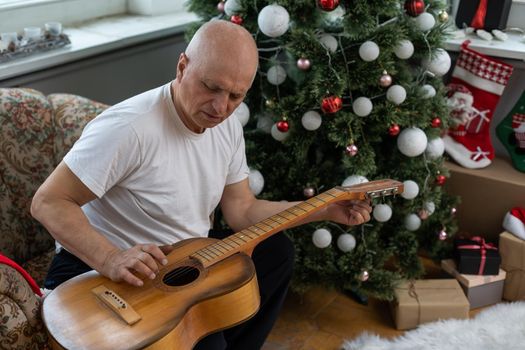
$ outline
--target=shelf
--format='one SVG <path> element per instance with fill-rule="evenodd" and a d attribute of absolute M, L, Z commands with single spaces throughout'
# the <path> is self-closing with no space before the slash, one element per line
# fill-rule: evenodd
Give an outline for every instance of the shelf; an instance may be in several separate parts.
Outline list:
<path fill-rule="evenodd" d="M 484 54 L 495 57 L 505 58 L 525 61 L 525 37 L 521 34 L 514 32 L 507 33 L 508 37 L 506 41 L 495 40 L 487 41 L 480 38 L 473 34 L 465 35 L 463 30 L 452 32 L 453 37 L 446 40 L 445 45 L 445 50 L 459 52 L 461 44 L 466 40 L 471 40 L 469 47 Z"/>

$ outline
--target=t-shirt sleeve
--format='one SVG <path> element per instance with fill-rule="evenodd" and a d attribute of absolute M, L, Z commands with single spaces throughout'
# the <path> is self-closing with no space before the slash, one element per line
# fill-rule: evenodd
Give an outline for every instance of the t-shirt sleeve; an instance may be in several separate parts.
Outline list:
<path fill-rule="evenodd" d="M 141 158 L 140 145 L 136 134 L 132 126 L 118 118 L 111 118 L 101 115 L 90 122 L 83 131 L 81 136 L 64 158 L 64 162 L 77 177 L 99 198 L 116 185 L 131 174 L 139 167 Z"/>
<path fill-rule="evenodd" d="M 236 145 L 233 154 L 231 162 L 230 162 L 228 175 L 226 179 L 226 185 L 228 185 L 239 182 L 243 180 L 248 177 L 249 173 L 249 169 L 247 163 L 245 149 L 245 144 L 242 127 L 239 122 L 235 130 L 235 141 L 234 145 Z"/>

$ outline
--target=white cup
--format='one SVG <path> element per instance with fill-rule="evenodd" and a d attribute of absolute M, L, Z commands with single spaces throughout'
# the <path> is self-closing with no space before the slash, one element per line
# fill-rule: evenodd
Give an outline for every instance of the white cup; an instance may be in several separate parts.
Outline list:
<path fill-rule="evenodd" d="M 35 41 L 40 39 L 42 34 L 42 31 L 40 27 L 28 27 L 24 28 L 24 38 L 27 40 L 33 40 Z"/>
<path fill-rule="evenodd" d="M 17 47 L 18 43 L 18 39 L 17 38 L 18 36 L 16 32 L 6 32 L 0 34 L 0 38 L 5 47 L 8 47 L 11 42 L 13 42 Z"/>
<path fill-rule="evenodd" d="M 62 32 L 62 24 L 59 22 L 48 22 L 46 23 L 45 24 L 45 30 L 52 36 L 57 36 L 61 34 Z"/>

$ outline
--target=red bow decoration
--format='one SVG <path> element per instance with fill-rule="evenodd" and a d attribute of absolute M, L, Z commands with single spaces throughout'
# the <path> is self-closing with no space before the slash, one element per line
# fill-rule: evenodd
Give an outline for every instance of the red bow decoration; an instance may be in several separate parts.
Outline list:
<path fill-rule="evenodd" d="M 480 250 L 481 258 L 480 266 L 479 268 L 478 275 L 482 275 L 484 270 L 486 259 L 486 250 L 488 249 L 497 250 L 497 248 L 494 244 L 485 242 L 484 238 L 477 236 L 468 239 L 476 243 L 474 244 L 468 245 L 470 244 L 465 245 L 461 245 L 457 246 L 457 249 L 463 249 Z"/>
<path fill-rule="evenodd" d="M 474 16 L 470 25 L 472 27 L 478 29 L 483 29 L 485 25 L 485 18 L 487 13 L 488 1 L 489 0 L 480 0 L 477 10 Z"/>

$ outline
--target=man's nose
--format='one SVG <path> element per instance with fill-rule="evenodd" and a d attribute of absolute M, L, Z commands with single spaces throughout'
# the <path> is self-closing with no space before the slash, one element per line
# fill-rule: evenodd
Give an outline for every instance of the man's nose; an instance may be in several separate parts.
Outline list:
<path fill-rule="evenodd" d="M 215 111 L 218 115 L 224 116 L 226 113 L 228 107 L 229 97 L 227 93 L 220 93 L 215 96 L 213 103 L 213 107 Z"/>

